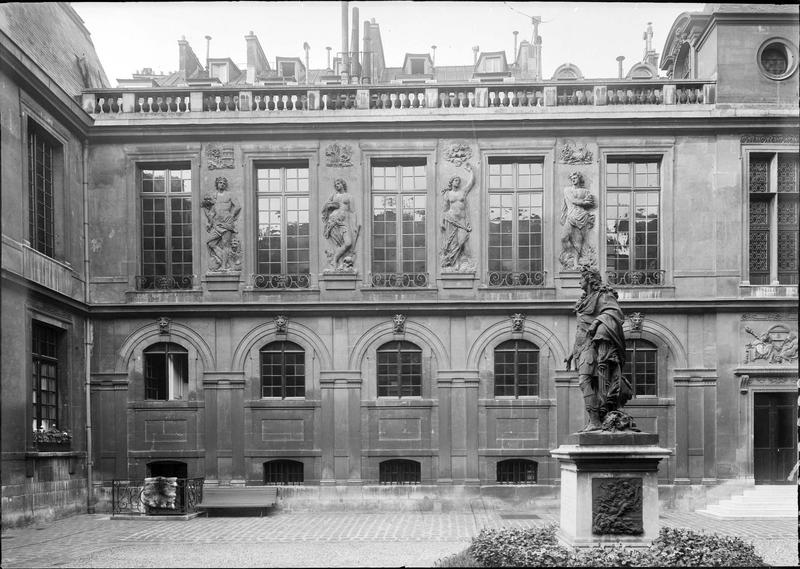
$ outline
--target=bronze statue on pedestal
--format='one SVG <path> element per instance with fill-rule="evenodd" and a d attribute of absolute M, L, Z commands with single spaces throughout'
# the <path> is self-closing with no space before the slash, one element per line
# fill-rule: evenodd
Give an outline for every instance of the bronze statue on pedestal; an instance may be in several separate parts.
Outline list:
<path fill-rule="evenodd" d="M 580 386 L 584 399 L 589 422 L 580 432 L 606 430 L 610 431 L 637 430 L 633 421 L 628 415 L 620 411 L 633 395 L 630 382 L 621 373 L 625 362 L 625 340 L 623 329 L 624 315 L 618 304 L 616 291 L 603 282 L 599 272 L 584 264 L 581 268 L 580 285 L 584 292 L 576 304 L 577 324 L 576 338 L 572 352 L 565 360 L 567 370 L 571 369 L 573 360 L 579 375 Z"/>

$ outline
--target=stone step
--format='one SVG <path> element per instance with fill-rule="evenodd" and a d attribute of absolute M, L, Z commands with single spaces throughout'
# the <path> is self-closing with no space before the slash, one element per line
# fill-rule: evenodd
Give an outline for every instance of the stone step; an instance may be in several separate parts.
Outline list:
<path fill-rule="evenodd" d="M 721 519 L 754 518 L 780 518 L 791 517 L 796 518 L 798 514 L 797 497 L 797 485 L 776 485 L 774 486 L 757 486 L 747 489 L 740 495 L 736 495 L 722 501 L 718 504 L 710 505 L 705 509 L 697 511 L 699 513 Z"/>

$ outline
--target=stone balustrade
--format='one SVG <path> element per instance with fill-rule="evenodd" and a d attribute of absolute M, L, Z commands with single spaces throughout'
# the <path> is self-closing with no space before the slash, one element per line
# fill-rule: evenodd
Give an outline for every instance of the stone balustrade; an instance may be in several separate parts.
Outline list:
<path fill-rule="evenodd" d="M 82 106 L 89 115 L 172 114 L 207 112 L 237 112 L 260 113 L 295 112 L 322 112 L 348 110 L 362 110 L 412 113 L 421 109 L 541 108 L 574 106 L 657 105 L 675 107 L 714 104 L 716 83 L 712 82 L 655 80 L 620 80 L 599 85 L 589 81 L 564 83 L 546 82 L 534 84 L 510 83 L 498 85 L 370 86 L 358 85 L 329 87 L 299 86 L 249 87 L 245 90 L 227 87 L 202 90 L 154 89 L 148 91 L 128 92 L 123 89 L 85 91 L 82 96 Z"/>

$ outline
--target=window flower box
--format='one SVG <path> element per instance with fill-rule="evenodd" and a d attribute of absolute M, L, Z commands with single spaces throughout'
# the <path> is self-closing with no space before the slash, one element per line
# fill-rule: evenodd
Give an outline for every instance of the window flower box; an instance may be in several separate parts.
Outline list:
<path fill-rule="evenodd" d="M 71 446 L 72 435 L 69 431 L 63 430 L 54 426 L 46 429 L 42 428 L 33 431 L 33 442 L 38 452 L 66 452 L 70 450 Z"/>

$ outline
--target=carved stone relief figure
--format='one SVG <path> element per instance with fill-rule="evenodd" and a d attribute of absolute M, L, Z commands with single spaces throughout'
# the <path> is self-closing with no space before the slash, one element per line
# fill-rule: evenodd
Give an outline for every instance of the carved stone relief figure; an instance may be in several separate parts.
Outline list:
<path fill-rule="evenodd" d="M 354 271 L 355 250 L 361 227 L 357 222 L 352 206 L 352 197 L 348 194 L 346 182 L 337 178 L 334 182 L 334 192 L 322 208 L 323 235 L 329 242 L 332 248 L 325 250 L 328 260 L 326 271 Z"/>
<path fill-rule="evenodd" d="M 474 185 L 475 177 L 472 165 L 464 161 L 463 166 L 469 173 L 469 178 L 463 186 L 461 177 L 457 175 L 451 177 L 446 187 L 442 189 L 443 203 L 443 212 L 441 222 L 443 237 L 441 256 L 441 267 L 447 271 L 456 272 L 467 272 L 476 270 L 474 261 L 466 256 L 465 251 L 466 244 L 472 231 L 467 206 L 467 198 Z"/>
<path fill-rule="evenodd" d="M 337 142 L 328 146 L 325 152 L 327 160 L 325 164 L 329 167 L 348 167 L 353 166 L 352 159 L 352 148 L 348 145 L 339 145 Z"/>
<path fill-rule="evenodd" d="M 746 345 L 745 363 L 764 359 L 764 363 L 791 363 L 798 360 L 798 342 L 797 333 L 789 330 L 780 324 L 771 328 L 762 334 L 757 334 L 747 325 L 744 330 L 756 339 Z"/>
<path fill-rule="evenodd" d="M 236 236 L 236 224 L 242 208 L 231 195 L 228 189 L 228 183 L 226 177 L 217 177 L 215 181 L 216 194 L 209 194 L 204 197 L 201 206 L 207 219 L 207 229 L 209 236 L 206 243 L 211 259 L 209 265 L 210 271 L 219 272 L 239 270 L 241 263 L 241 253 L 238 240 Z"/>
<path fill-rule="evenodd" d="M 616 290 L 603 283 L 599 271 L 587 266 L 581 266 L 580 285 L 584 292 L 576 304 L 577 324 L 576 336 L 572 352 L 565 360 L 567 370 L 571 369 L 573 360 L 579 375 L 579 383 L 584 399 L 589 421 L 582 431 L 607 430 L 611 431 L 636 430 L 634 421 L 620 409 L 632 398 L 632 386 L 622 373 L 626 352 L 625 339 L 623 328 L 624 316 L 618 304 Z"/>
<path fill-rule="evenodd" d="M 568 164 L 591 164 L 593 159 L 592 152 L 587 149 L 585 145 L 574 145 L 567 143 L 562 147 L 561 154 L 561 162 Z"/>
<path fill-rule="evenodd" d="M 562 226 L 561 237 L 562 250 L 559 259 L 563 268 L 569 270 L 577 270 L 582 265 L 597 266 L 596 251 L 590 244 L 586 243 L 588 233 L 595 223 L 595 215 L 589 212 L 595 207 L 595 199 L 588 189 L 584 187 L 583 175 L 576 171 L 568 175 L 571 185 L 563 189 L 564 194 L 560 217 L 560 222 Z"/>

